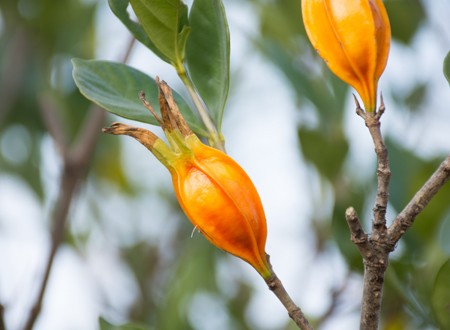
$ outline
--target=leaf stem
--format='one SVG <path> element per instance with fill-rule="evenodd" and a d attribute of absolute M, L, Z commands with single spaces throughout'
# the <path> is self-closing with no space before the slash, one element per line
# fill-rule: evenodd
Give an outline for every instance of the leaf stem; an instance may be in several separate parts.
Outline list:
<path fill-rule="evenodd" d="M 226 152 L 225 148 L 223 134 L 219 133 L 209 114 L 209 113 L 195 89 L 194 85 L 192 81 L 188 75 L 184 67 L 178 67 L 177 72 L 180 78 L 186 87 L 191 98 L 199 114 L 201 119 L 209 133 L 208 141 L 211 146 L 224 152 Z"/>

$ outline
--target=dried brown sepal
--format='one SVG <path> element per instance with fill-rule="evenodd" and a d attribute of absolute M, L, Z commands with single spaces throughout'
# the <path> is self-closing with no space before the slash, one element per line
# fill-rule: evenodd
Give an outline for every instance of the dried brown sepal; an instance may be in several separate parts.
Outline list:
<path fill-rule="evenodd" d="M 140 91 L 139 96 L 139 97 L 141 101 L 144 105 L 150 112 L 153 116 L 158 122 L 161 127 L 165 126 L 162 120 L 159 116 L 154 110 L 150 103 L 146 100 L 144 91 Z"/>
<path fill-rule="evenodd" d="M 156 77 L 156 83 L 158 87 L 159 95 L 159 100 L 162 118 L 164 124 L 162 128 L 171 131 L 178 129 L 183 136 L 187 136 L 193 134 L 192 131 L 187 124 L 182 115 L 173 97 L 171 88 L 167 85 L 165 81 L 160 81 L 159 77 Z"/>
<path fill-rule="evenodd" d="M 148 149 L 152 151 L 155 143 L 159 138 L 153 133 L 149 131 L 142 128 L 135 127 L 120 123 L 115 122 L 109 127 L 101 129 L 103 133 L 111 134 L 116 135 L 127 135 L 132 137 L 136 139 Z"/>

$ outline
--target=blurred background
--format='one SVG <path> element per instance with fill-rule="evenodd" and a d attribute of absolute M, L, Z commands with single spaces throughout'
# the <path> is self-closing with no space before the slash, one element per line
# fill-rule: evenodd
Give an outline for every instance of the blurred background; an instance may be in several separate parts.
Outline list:
<path fill-rule="evenodd" d="M 138 329 L 263 329 L 295 329 L 284 309 L 249 265 L 213 247 L 197 232 L 181 212 L 172 191 L 169 173 L 142 146 L 128 138 L 100 135 L 100 127 L 122 120 L 92 106 L 78 91 L 72 79 L 71 57 L 122 61 L 130 43 L 130 35 L 111 12 L 106 1 L 84 0 L 1 0 L 0 9 L 0 329 L 30 329 L 45 330 L 112 329 L 112 325 L 134 323 Z M 228 153 L 242 165 L 257 186 L 265 207 L 268 224 L 267 251 L 276 272 L 287 289 L 318 329 L 358 329 L 362 284 L 362 260 L 353 244 L 343 215 L 346 208 L 354 205 L 368 229 L 375 192 L 375 157 L 371 140 L 362 120 L 355 115 L 351 89 L 333 76 L 312 50 L 302 25 L 299 0 L 224 0 L 231 32 L 231 89 L 223 124 Z M 444 58 L 450 48 L 450 3 L 446 0 L 385 0 L 392 26 L 393 40 L 388 66 L 380 82 L 387 109 L 382 119 L 382 129 L 389 151 L 392 174 L 388 220 L 392 220 L 450 151 L 450 91 L 441 69 Z M 445 186 L 420 216 L 394 252 L 386 277 L 382 315 L 382 329 L 444 329 L 434 310 L 435 278 L 450 254 L 450 185 Z M 128 64 L 166 81 L 183 95 L 183 87 L 173 69 L 136 43 L 128 57 Z M 51 272 L 46 271 L 50 254 Z"/>

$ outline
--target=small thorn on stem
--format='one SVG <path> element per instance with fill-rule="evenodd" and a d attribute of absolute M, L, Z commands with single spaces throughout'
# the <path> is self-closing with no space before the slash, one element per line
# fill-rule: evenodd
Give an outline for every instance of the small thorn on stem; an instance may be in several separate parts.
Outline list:
<path fill-rule="evenodd" d="M 378 120 L 379 119 L 380 119 L 382 115 L 383 115 L 385 111 L 385 107 L 384 100 L 382 92 L 380 92 L 380 105 L 376 114 Z"/>
<path fill-rule="evenodd" d="M 159 116 L 154 110 L 150 103 L 146 100 L 144 91 L 140 91 L 139 93 L 139 97 L 141 101 L 144 105 L 151 113 L 153 116 L 158 122 L 161 127 L 165 126 L 162 120 Z M 159 82 L 159 79 L 158 80 Z"/>
<path fill-rule="evenodd" d="M 362 118 L 365 119 L 365 112 L 361 107 L 359 102 L 355 94 L 353 94 L 354 101 L 356 106 L 356 114 Z"/>

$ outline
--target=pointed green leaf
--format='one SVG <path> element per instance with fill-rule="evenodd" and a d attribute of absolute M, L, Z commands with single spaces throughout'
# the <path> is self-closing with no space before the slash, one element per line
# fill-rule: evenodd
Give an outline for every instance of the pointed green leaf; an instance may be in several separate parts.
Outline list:
<path fill-rule="evenodd" d="M 109 5 L 112 11 L 121 22 L 127 27 L 130 32 L 134 37 L 148 48 L 160 58 L 164 61 L 170 63 L 169 58 L 164 55 L 154 44 L 147 35 L 141 25 L 130 18 L 127 8 L 129 4 L 129 0 L 108 0 Z"/>
<path fill-rule="evenodd" d="M 138 19 L 149 38 L 159 51 L 167 57 L 172 64 L 178 66 L 183 62 L 184 49 L 189 31 L 187 15 L 187 6 L 180 0 L 130 0 L 130 3 Z"/>
<path fill-rule="evenodd" d="M 450 258 L 441 268 L 438 273 L 436 277 L 432 294 L 432 305 L 433 311 L 436 317 L 441 329 L 450 329 Z"/>
<path fill-rule="evenodd" d="M 444 74 L 446 78 L 450 85 L 450 51 L 445 58 L 444 63 Z"/>
<path fill-rule="evenodd" d="M 228 24 L 223 5 L 221 0 L 194 0 L 189 16 L 189 20 L 191 31 L 187 45 L 186 54 L 186 60 L 190 75 L 198 92 L 205 103 L 219 131 L 221 126 L 222 118 L 229 88 L 229 76 L 230 66 L 229 62 L 230 52 L 230 42 Z"/>
<path fill-rule="evenodd" d="M 158 95 L 156 83 L 152 78 L 141 72 L 124 64 L 105 61 L 73 59 L 73 76 L 76 84 L 83 95 L 87 98 L 106 110 L 121 117 L 155 125 L 159 125 L 150 113 L 143 105 L 138 96 L 139 92 L 143 90 L 146 94 L 146 97 L 156 111 L 159 111 Z M 200 135 L 207 136 L 207 133 L 198 117 L 196 117 L 181 96 L 174 91 L 174 98 L 191 129 Z"/>

